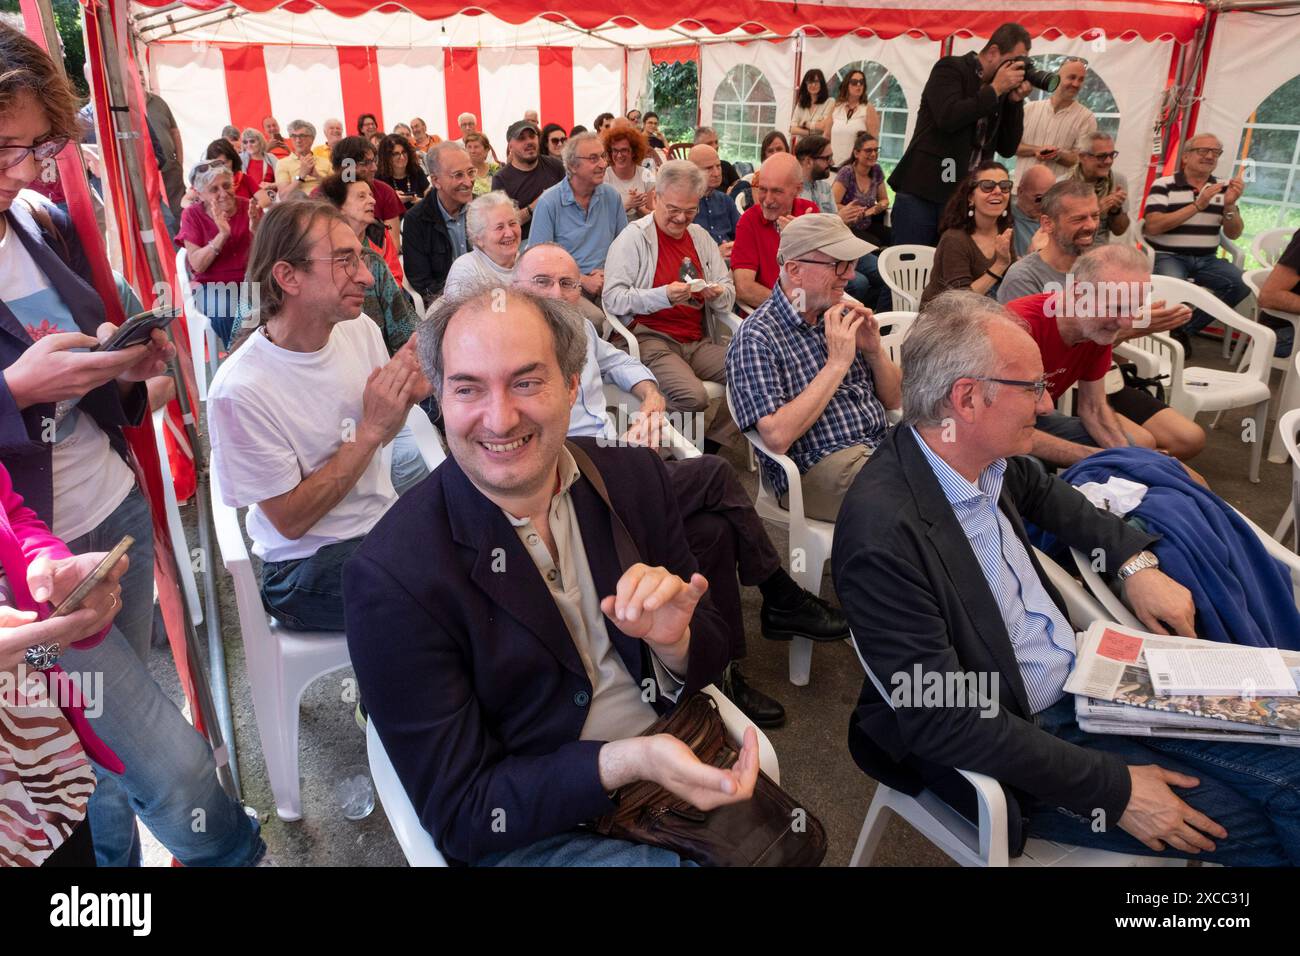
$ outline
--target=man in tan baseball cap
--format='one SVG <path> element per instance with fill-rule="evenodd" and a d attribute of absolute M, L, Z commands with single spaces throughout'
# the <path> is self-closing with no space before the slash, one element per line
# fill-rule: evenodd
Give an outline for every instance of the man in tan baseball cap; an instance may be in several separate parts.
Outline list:
<path fill-rule="evenodd" d="M 736 424 L 742 430 L 754 428 L 773 451 L 790 456 L 800 470 L 805 516 L 833 522 L 847 488 L 889 427 L 886 410 L 901 408 L 901 372 L 882 347 L 879 329 L 871 310 L 844 294 L 858 259 L 876 248 L 855 236 L 837 215 L 817 213 L 798 217 L 782 228 L 778 251 L 779 279 L 770 297 L 746 319 L 728 347 L 727 384 Z M 784 506 L 788 506 L 788 483 L 782 470 L 764 456 L 763 468 Z"/>

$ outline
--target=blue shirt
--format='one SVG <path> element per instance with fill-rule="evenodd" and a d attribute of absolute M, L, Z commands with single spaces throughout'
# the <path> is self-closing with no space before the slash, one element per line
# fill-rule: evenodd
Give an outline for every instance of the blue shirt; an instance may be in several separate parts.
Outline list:
<path fill-rule="evenodd" d="M 717 244 L 734 240 L 736 227 L 740 216 L 740 212 L 733 199 L 717 189 L 709 191 L 701 200 L 694 223 L 705 229 Z"/>
<path fill-rule="evenodd" d="M 464 255 L 469 251 L 466 224 L 467 205 L 463 206 L 455 216 L 447 212 L 440 199 L 435 193 L 437 207 L 444 220 L 457 257 Z"/>
<path fill-rule="evenodd" d="M 1030 216 L 1021 211 L 1018 205 L 1013 201 L 1011 205 L 1013 221 L 1013 247 L 1016 258 L 1024 258 L 1028 253 L 1029 247 L 1040 227 L 1040 218 Z"/>
<path fill-rule="evenodd" d="M 1003 618 L 1033 713 L 1039 713 L 1059 701 L 1075 656 L 1074 631 L 1041 583 L 1023 543 L 1016 535 L 1006 515 L 997 506 L 1006 470 L 1006 459 L 998 459 L 985 468 L 974 486 L 937 455 L 913 428 L 913 436 L 930 465 L 969 542 Z"/>
<path fill-rule="evenodd" d="M 617 431 L 608 414 L 603 385 L 605 379 L 624 391 L 631 392 L 634 386 L 643 381 L 657 382 L 655 377 L 647 367 L 599 336 L 591 322 L 587 319 L 584 323 L 586 335 L 586 359 L 580 376 L 579 393 L 571 411 L 568 434 L 572 436 L 617 438 Z M 636 407 L 628 409 L 629 414 L 638 411 Z"/>
<path fill-rule="evenodd" d="M 627 225 L 627 218 L 620 195 L 614 187 L 603 183 L 596 187 L 585 211 L 576 201 L 568 177 L 543 192 L 533 214 L 529 242 L 530 246 L 545 242 L 555 242 L 571 254 L 584 275 L 603 268 L 610 245 Z"/>
<path fill-rule="evenodd" d="M 794 310 L 778 283 L 771 296 L 741 323 L 740 330 L 732 339 L 727 352 L 726 375 L 737 426 L 743 431 L 755 426 L 758 420 L 775 412 L 801 394 L 827 363 L 828 353 L 823 324 L 810 325 Z M 786 452 L 803 474 L 824 457 L 842 449 L 858 445 L 877 446 L 887 431 L 886 411 L 874 392 L 873 374 L 866 360 L 859 353 L 817 421 Z M 788 490 L 784 472 L 765 456 L 761 456 L 763 469 L 779 496 Z"/>

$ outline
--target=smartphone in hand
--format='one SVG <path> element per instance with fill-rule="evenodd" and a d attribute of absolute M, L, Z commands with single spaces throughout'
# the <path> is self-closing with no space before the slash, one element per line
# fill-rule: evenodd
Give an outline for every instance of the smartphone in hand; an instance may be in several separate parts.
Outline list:
<path fill-rule="evenodd" d="M 153 330 L 167 328 L 183 311 L 179 308 L 159 308 L 134 315 L 121 325 L 108 341 L 97 346 L 93 351 L 115 351 L 146 343 L 150 340 Z"/>

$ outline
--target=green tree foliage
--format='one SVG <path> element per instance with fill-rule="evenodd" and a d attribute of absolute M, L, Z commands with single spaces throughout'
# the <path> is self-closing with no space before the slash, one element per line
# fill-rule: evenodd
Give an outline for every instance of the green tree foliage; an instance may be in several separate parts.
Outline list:
<path fill-rule="evenodd" d="M 698 110 L 699 85 L 698 78 L 698 64 L 694 62 L 653 64 L 651 69 L 648 96 L 644 98 L 644 110 L 652 110 L 659 114 L 661 131 L 666 142 L 671 143 L 690 140 L 694 131 Z"/>
<path fill-rule="evenodd" d="M 89 94 L 82 74 L 85 55 L 78 0 L 52 0 L 57 30 L 62 42 L 65 68 L 76 89 L 83 96 Z M 20 0 L 0 0 L 0 13 L 17 27 L 22 28 Z"/>

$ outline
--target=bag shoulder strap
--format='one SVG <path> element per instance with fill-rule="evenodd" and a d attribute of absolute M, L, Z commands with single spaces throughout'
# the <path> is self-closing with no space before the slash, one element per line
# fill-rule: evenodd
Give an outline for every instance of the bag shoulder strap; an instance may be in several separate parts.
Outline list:
<path fill-rule="evenodd" d="M 32 216 L 47 239 L 47 244 L 52 239 L 58 242 L 58 250 L 60 257 L 66 265 L 70 258 L 70 253 L 65 236 L 54 224 L 49 212 L 43 205 L 37 205 L 24 197 L 24 202 L 30 210 Z"/>
<path fill-rule="evenodd" d="M 590 483 L 605 504 L 610 514 L 616 552 L 623 571 L 641 561 L 638 549 L 629 531 L 611 502 L 606 485 L 599 471 L 585 450 L 571 441 L 566 441 L 566 447 L 574 459 L 579 471 Z"/>

